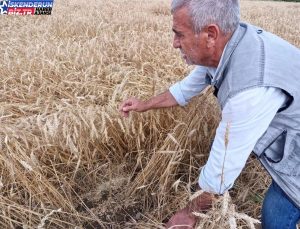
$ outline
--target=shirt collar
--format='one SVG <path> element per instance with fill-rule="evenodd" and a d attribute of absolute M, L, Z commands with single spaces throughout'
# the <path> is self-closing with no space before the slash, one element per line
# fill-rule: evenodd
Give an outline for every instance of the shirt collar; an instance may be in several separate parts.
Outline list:
<path fill-rule="evenodd" d="M 244 24 L 241 23 L 235 31 L 230 39 L 225 46 L 219 63 L 217 68 L 208 67 L 208 74 L 210 78 L 209 80 L 211 85 L 215 85 L 218 87 L 220 86 L 223 79 L 222 75 L 229 61 L 232 54 L 242 38 L 245 33 L 246 28 L 245 28 Z"/>
<path fill-rule="evenodd" d="M 227 43 L 224 48 L 222 54 L 218 65 L 217 68 L 213 67 L 207 67 L 208 72 L 212 80 L 214 79 L 216 74 L 218 71 L 220 67 L 222 62 L 223 62 L 225 50 L 226 50 L 228 42 Z"/>

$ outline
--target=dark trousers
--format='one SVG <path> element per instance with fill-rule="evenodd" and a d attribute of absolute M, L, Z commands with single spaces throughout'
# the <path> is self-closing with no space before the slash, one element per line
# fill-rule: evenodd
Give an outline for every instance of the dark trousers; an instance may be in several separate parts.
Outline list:
<path fill-rule="evenodd" d="M 267 192 L 263 203 L 262 212 L 262 229 L 295 229 L 297 224 L 300 219 L 300 210 L 287 196 L 277 184 L 273 181 L 269 188 Z"/>

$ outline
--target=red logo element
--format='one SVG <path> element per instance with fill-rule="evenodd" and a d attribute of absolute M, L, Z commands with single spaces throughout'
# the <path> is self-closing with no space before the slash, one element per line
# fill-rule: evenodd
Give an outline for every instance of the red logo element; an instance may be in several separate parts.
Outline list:
<path fill-rule="evenodd" d="M 16 8 L 10 7 L 8 9 L 8 15 L 34 15 L 35 9 L 33 6 L 32 8 L 18 7 Z"/>

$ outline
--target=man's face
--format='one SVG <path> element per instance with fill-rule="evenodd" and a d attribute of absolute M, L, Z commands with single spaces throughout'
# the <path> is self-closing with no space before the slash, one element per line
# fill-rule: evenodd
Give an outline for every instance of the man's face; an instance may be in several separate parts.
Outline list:
<path fill-rule="evenodd" d="M 210 55 L 209 51 L 207 47 L 206 42 L 207 33 L 201 31 L 199 34 L 195 34 L 191 20 L 188 11 L 187 7 L 182 7 L 174 12 L 173 17 L 173 30 L 174 34 L 173 47 L 181 50 L 182 56 L 185 60 L 187 64 L 208 66 Z"/>

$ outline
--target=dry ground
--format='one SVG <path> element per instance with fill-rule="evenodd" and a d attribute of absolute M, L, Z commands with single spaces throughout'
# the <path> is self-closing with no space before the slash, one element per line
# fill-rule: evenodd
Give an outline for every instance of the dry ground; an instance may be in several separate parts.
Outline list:
<path fill-rule="evenodd" d="M 160 228 L 175 210 L 185 205 L 195 186 L 200 168 L 204 165 L 219 117 L 219 111 L 210 90 L 193 100 L 189 107 L 157 110 L 141 114 L 134 114 L 128 119 L 121 119 L 116 108 L 121 100 L 134 95 L 145 98 L 163 91 L 171 84 L 182 78 L 189 70 L 172 47 L 171 18 L 168 1 L 116 0 L 102 1 L 56 0 L 52 16 L 2 16 L 0 20 L 0 81 L 0 228 Z M 242 18 L 278 34 L 300 48 L 300 4 L 293 3 L 242 1 Z M 270 179 L 253 157 L 229 194 L 237 211 L 259 219 L 262 199 Z M 212 211 L 209 218 L 201 220 L 205 228 L 228 228 L 228 215 Z M 250 228 L 249 220 L 238 220 L 239 228 Z M 224 208 L 225 199 L 216 208 Z"/>

